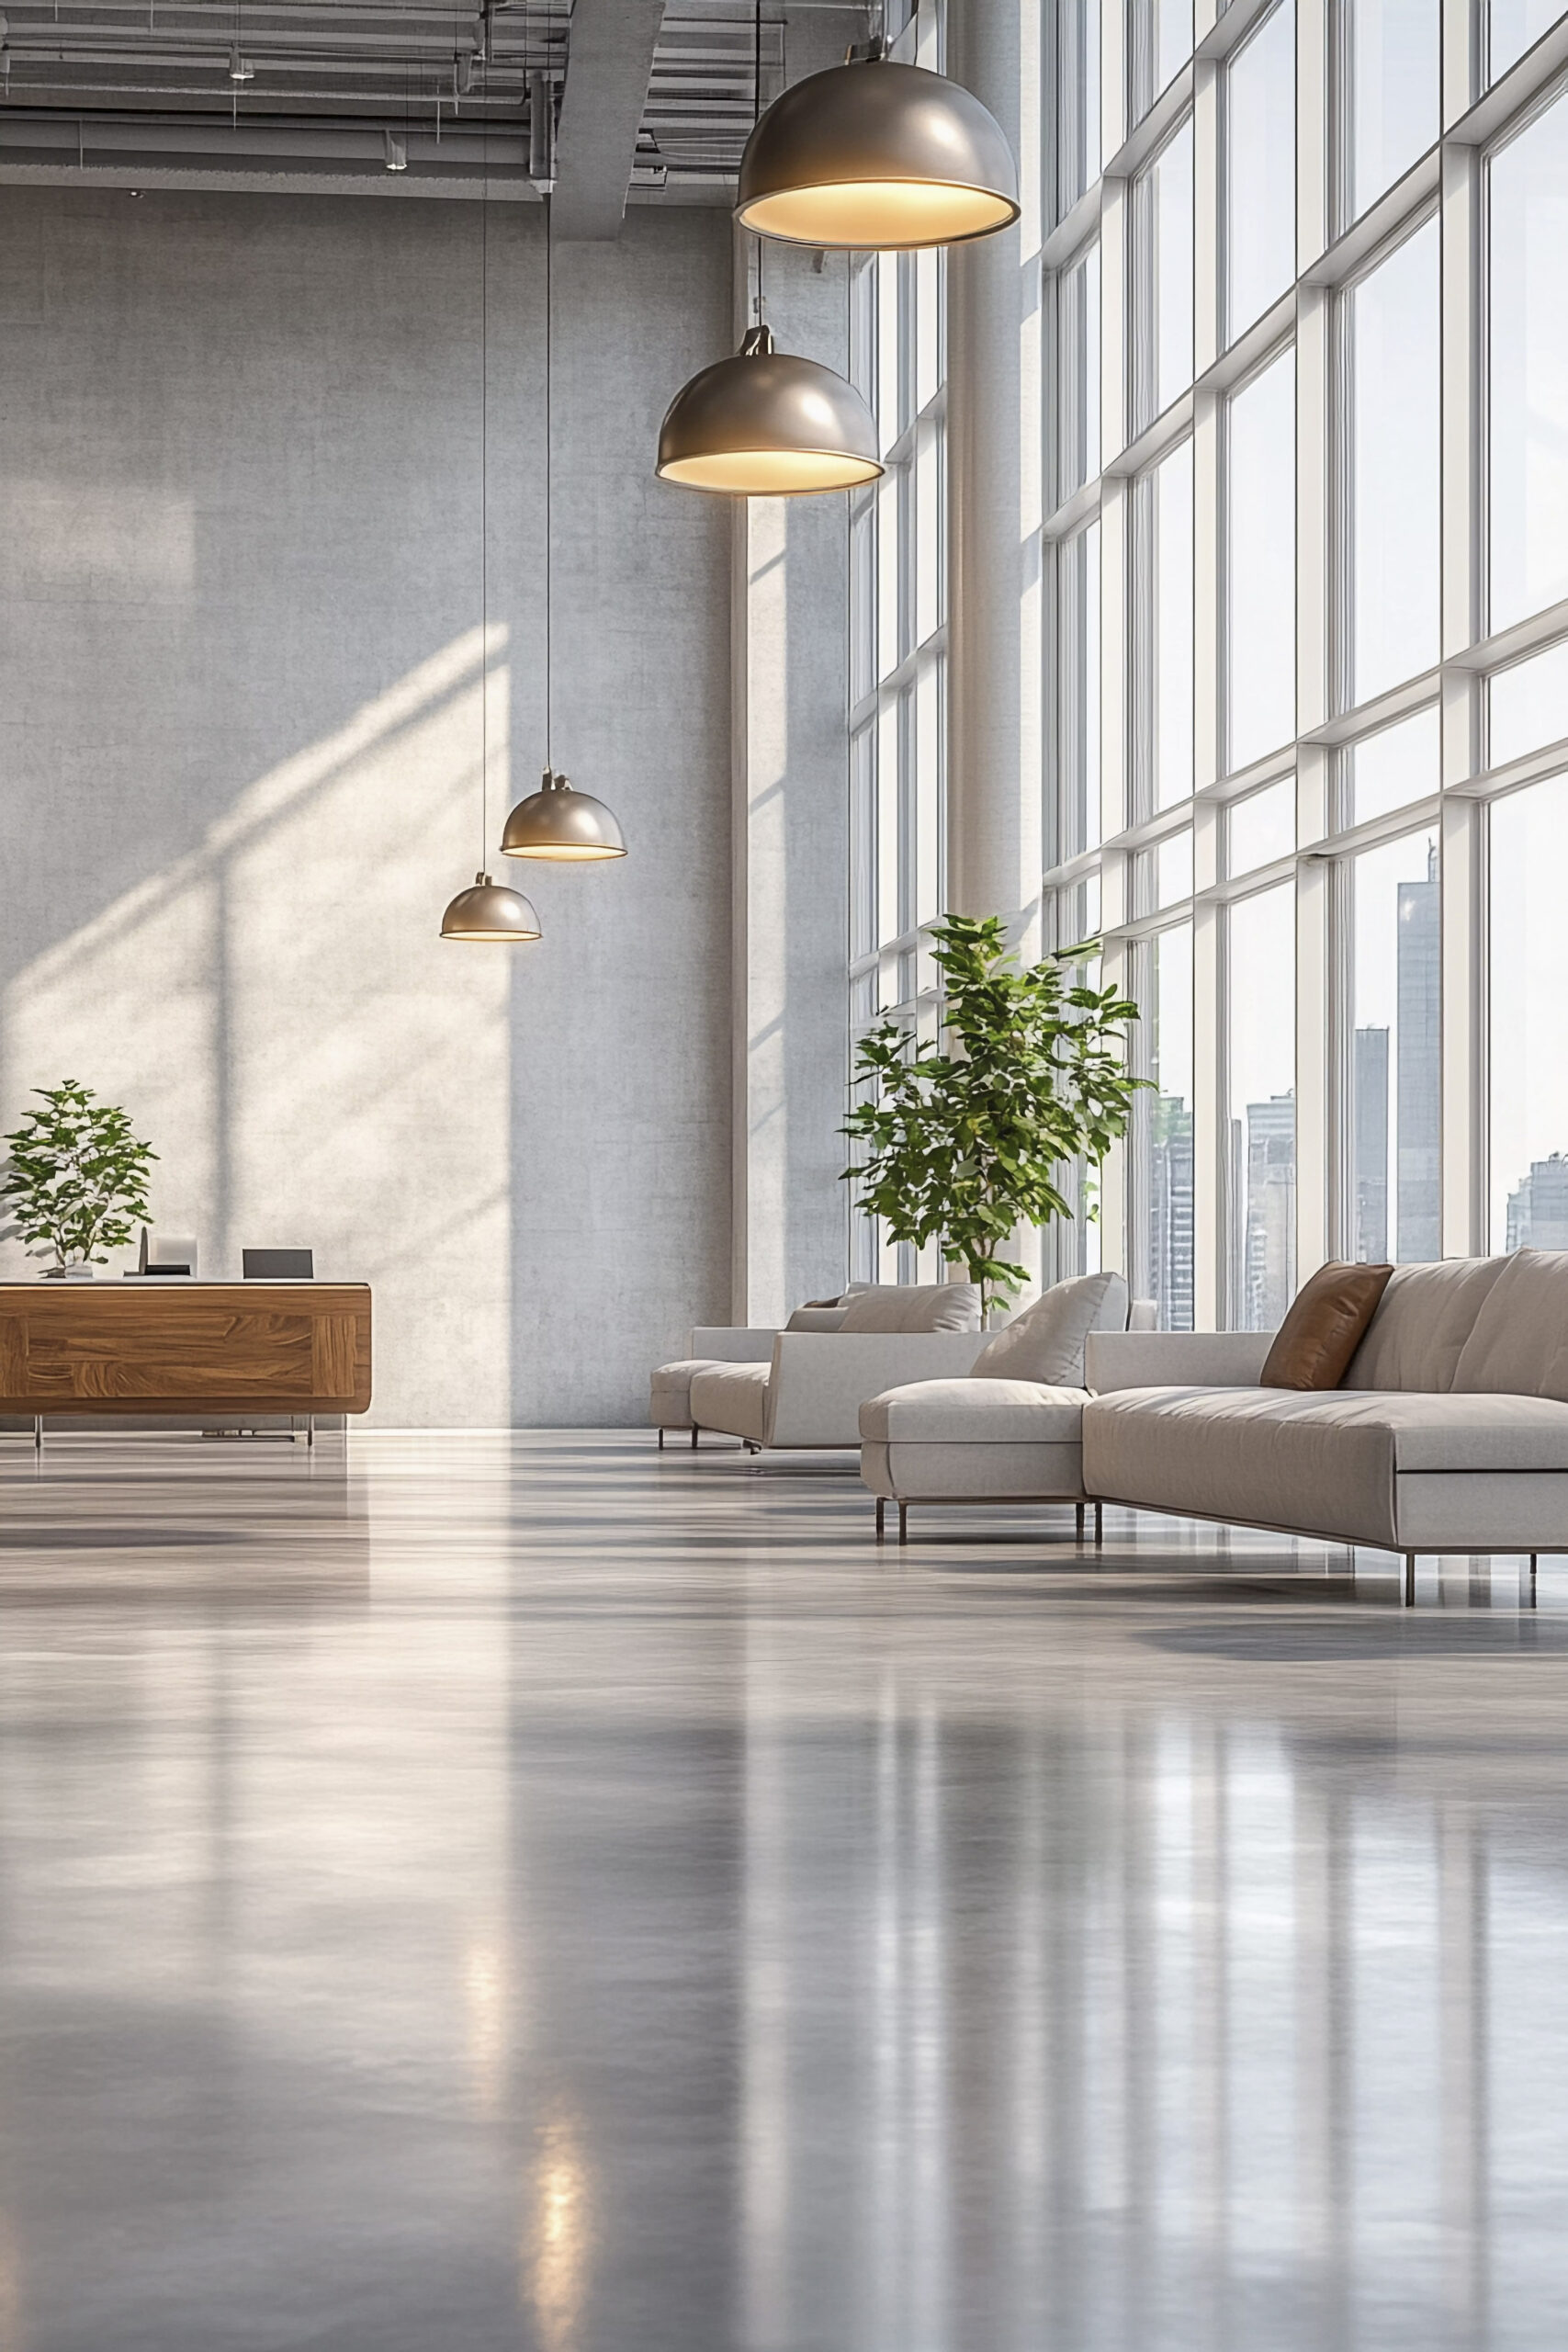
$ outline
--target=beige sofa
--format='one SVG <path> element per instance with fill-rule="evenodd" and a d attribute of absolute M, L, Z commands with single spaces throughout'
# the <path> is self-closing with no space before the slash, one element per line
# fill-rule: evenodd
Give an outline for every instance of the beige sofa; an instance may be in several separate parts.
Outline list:
<path fill-rule="evenodd" d="M 1082 1415 L 1085 1491 L 1104 1500 L 1394 1551 L 1405 1556 L 1405 1601 L 1413 1603 L 1417 1554 L 1524 1553 L 1568 1551 L 1568 1252 L 1520 1251 L 1507 1257 L 1450 1261 L 1397 1268 L 1339 1389 L 1306 1392 L 1258 1386 L 1266 1336 L 1107 1335 L 1091 1343 L 1086 1370 L 1093 1394 Z"/>
<path fill-rule="evenodd" d="M 1108 1272 L 1056 1283 L 988 1340 L 964 1377 L 930 1380 L 890 1389 L 869 1399 L 859 1413 L 863 1479 L 876 1498 L 876 1532 L 883 1535 L 886 1502 L 897 1505 L 899 1542 L 907 1542 L 910 1504 L 1064 1502 L 1075 1505 L 1077 1533 L 1082 1537 L 1087 1497 L 1082 1476 L 1082 1418 L 1087 1402 L 1085 1351 L 1096 1334 L 1124 1334 L 1130 1318 L 1127 1287 L 1121 1274 Z M 1139 1302 L 1130 1309 L 1134 1327 L 1153 1325 L 1154 1306 Z"/>
<path fill-rule="evenodd" d="M 858 1413 L 864 1397 L 893 1382 L 964 1372 L 984 1346 L 978 1289 L 969 1283 L 861 1286 L 832 1306 L 798 1309 L 783 1329 L 694 1330 L 691 1358 L 660 1367 L 651 1376 L 650 1416 L 662 1445 L 668 1429 L 689 1429 L 694 1448 L 703 1430 L 738 1438 L 749 1450 L 854 1447 L 859 1445 Z"/>
<path fill-rule="evenodd" d="M 964 1425 L 931 1385 L 872 1400 L 863 1415 L 863 1474 L 879 1498 L 892 1474 L 908 1495 L 920 1483 L 944 1486 L 950 1498 L 1021 1500 L 1024 1481 L 1046 1472 L 1062 1480 L 1055 1498 L 1077 1499 L 1066 1486 L 1077 1456 L 1079 1498 L 1396 1551 L 1405 1555 L 1404 1600 L 1413 1604 L 1417 1554 L 1516 1552 L 1536 1556 L 1568 1549 L 1568 1252 L 1523 1251 L 1507 1258 L 1461 1260 L 1397 1268 L 1338 1389 L 1303 1392 L 1258 1385 L 1272 1335 L 1091 1331 L 1085 1340 L 1084 1395 L 1032 1384 L 1033 1395 L 998 1398 Z"/>

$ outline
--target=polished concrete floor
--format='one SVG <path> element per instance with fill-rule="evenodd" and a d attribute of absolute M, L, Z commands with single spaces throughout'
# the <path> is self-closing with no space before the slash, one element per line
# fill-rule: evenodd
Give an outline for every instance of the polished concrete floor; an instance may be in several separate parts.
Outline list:
<path fill-rule="evenodd" d="M 873 1549 L 868 1498 L 827 1462 L 760 1472 L 729 1450 L 658 1455 L 642 1433 L 363 1437 L 317 1449 L 148 1439 L 0 1445 L 0 2352 L 1545 2352 L 1568 2342 L 1568 1562 L 1543 1562 L 1539 1609 L 1518 1609 L 1518 1563 L 1424 1563 L 1418 1611 L 1398 1609 L 1394 1562 L 1117 1517 L 1100 1558 L 1073 1551 L 1069 1515 L 917 1515 L 908 1552 Z"/>

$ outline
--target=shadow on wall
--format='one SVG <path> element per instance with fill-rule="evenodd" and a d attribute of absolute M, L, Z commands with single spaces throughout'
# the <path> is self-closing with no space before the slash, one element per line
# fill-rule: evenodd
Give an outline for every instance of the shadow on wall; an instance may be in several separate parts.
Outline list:
<path fill-rule="evenodd" d="M 491 833 L 503 811 L 509 776 L 507 629 L 465 630 L 326 736 L 251 783 L 191 852 L 125 891 L 18 969 L 3 995 L 6 1108 L 17 1109 L 28 1088 L 70 1075 L 124 1102 L 160 1154 L 152 1197 L 159 1221 L 200 1235 L 205 1272 L 237 1274 L 244 1243 L 313 1245 L 318 1275 L 368 1279 L 378 1294 L 375 1419 L 389 1424 L 509 1421 L 510 955 L 455 949 L 437 936 L 444 899 L 471 877 L 479 854 L 480 694 L 488 692 Z M 11 1244 L 6 1272 L 35 1271 Z"/>

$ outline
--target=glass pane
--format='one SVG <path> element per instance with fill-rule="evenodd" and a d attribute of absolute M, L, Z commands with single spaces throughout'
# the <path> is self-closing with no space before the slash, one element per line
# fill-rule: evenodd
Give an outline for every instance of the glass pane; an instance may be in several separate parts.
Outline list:
<path fill-rule="evenodd" d="M 1495 157 L 1489 167 L 1490 627 L 1494 631 L 1568 594 L 1568 303 L 1563 300 L 1562 254 L 1568 247 L 1568 101 L 1560 101 Z"/>
<path fill-rule="evenodd" d="M 1193 634 L 1193 451 L 1189 441 L 1138 482 L 1134 491 L 1137 707 L 1139 786 L 1135 811 L 1139 817 L 1190 797 L 1193 788 L 1194 646 Z"/>
<path fill-rule="evenodd" d="M 1351 216 L 1358 216 L 1415 162 L 1438 136 L 1441 19 L 1438 0 L 1348 0 L 1348 77 L 1346 136 L 1349 164 Z"/>
<path fill-rule="evenodd" d="M 871 952 L 877 944 L 875 729 L 867 727 L 855 736 L 852 749 L 851 810 L 851 956 L 854 960 Z"/>
<path fill-rule="evenodd" d="M 1349 785 L 1348 821 L 1359 824 L 1438 791 L 1440 776 L 1440 718 L 1436 705 L 1358 743 L 1347 754 Z"/>
<path fill-rule="evenodd" d="M 1226 316 L 1229 341 L 1251 324 L 1295 279 L 1295 26 L 1293 0 L 1282 0 L 1236 56 L 1226 75 L 1225 137 L 1225 233 L 1228 262 Z"/>
<path fill-rule="evenodd" d="M 1193 0 L 1132 0 L 1130 14 L 1130 92 L 1133 121 L 1139 120 L 1192 53 Z"/>
<path fill-rule="evenodd" d="M 1058 659 L 1055 700 L 1057 714 L 1057 804 L 1044 810 L 1047 855 L 1056 864 L 1096 845 L 1100 838 L 1100 524 L 1096 522 L 1060 547 L 1058 553 Z"/>
<path fill-rule="evenodd" d="M 1245 874 L 1293 852 L 1296 844 L 1296 786 L 1293 775 L 1230 805 L 1226 817 L 1227 872 L 1232 876 Z"/>
<path fill-rule="evenodd" d="M 1562 913 L 1568 892 L 1568 778 L 1558 778 L 1497 802 L 1491 811 L 1491 1240 L 1495 1250 L 1523 1246 L 1568 1249 L 1568 927 Z"/>
<path fill-rule="evenodd" d="M 1492 677 L 1488 692 L 1489 732 L 1488 764 L 1498 767 L 1529 751 L 1568 736 L 1568 642 L 1562 642 Z"/>
<path fill-rule="evenodd" d="M 1293 349 L 1272 364 L 1230 401 L 1227 460 L 1228 767 L 1233 773 L 1292 739 L 1295 726 L 1295 390 Z"/>
<path fill-rule="evenodd" d="M 1547 31 L 1561 13 L 1557 0 L 1491 0 L 1489 14 L 1489 80 L 1495 81 Z"/>
<path fill-rule="evenodd" d="M 1437 838 L 1420 833 L 1365 854 L 1352 861 L 1354 983 L 1352 1098 L 1353 1256 L 1363 1262 L 1429 1261 L 1440 1257 L 1440 914 Z"/>
<path fill-rule="evenodd" d="M 1140 429 L 1191 385 L 1193 373 L 1193 136 L 1190 119 L 1187 120 L 1136 184 L 1134 191 L 1134 407 Z"/>
<path fill-rule="evenodd" d="M 1193 1314 L 1193 1016 L 1191 928 L 1184 923 L 1158 934 L 1152 944 L 1152 1005 L 1144 1008 L 1154 1092 L 1145 1099 L 1149 1134 L 1145 1158 L 1146 1216 L 1145 1258 L 1139 1289 L 1156 1301 L 1161 1329 L 1191 1329 Z"/>
<path fill-rule="evenodd" d="M 1228 1297 L 1232 1328 L 1271 1330 L 1280 1322 L 1295 1291 L 1295 1153 L 1294 1090 L 1295 976 L 1293 884 L 1287 883 L 1236 902 L 1227 910 L 1228 1091 L 1230 1259 Z"/>
<path fill-rule="evenodd" d="M 1057 142 L 1056 218 L 1063 218 L 1099 175 L 1100 164 L 1100 0 L 1062 0 L 1055 12 L 1057 34 L 1056 86 Z"/>
<path fill-rule="evenodd" d="M 1055 503 L 1061 503 L 1100 469 L 1100 254 L 1096 244 L 1059 277 L 1057 292 L 1057 348 Z"/>
<path fill-rule="evenodd" d="M 1190 827 L 1161 841 L 1156 849 L 1156 906 L 1164 909 L 1191 897 L 1193 883 L 1193 836 Z"/>
<path fill-rule="evenodd" d="M 1435 218 L 1353 289 L 1348 299 L 1350 385 L 1347 464 L 1351 552 L 1348 701 L 1357 704 L 1432 665 L 1439 654 L 1440 510 L 1439 241 Z"/>

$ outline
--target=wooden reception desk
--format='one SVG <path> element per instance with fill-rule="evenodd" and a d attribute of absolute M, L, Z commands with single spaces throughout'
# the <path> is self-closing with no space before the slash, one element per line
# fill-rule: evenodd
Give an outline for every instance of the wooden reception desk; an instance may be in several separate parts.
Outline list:
<path fill-rule="evenodd" d="M 356 1414 L 367 1410 L 371 1396 L 371 1294 L 367 1285 L 321 1283 L 208 1283 L 177 1278 L 129 1281 L 102 1278 L 90 1283 L 38 1282 L 0 1285 L 0 1414 Z"/>

